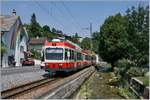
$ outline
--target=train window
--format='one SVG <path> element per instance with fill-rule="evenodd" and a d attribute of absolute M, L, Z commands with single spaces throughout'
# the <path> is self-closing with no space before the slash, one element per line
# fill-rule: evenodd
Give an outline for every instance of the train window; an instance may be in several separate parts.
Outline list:
<path fill-rule="evenodd" d="M 71 50 L 71 60 L 74 60 L 74 52 L 75 51 Z"/>
<path fill-rule="evenodd" d="M 83 60 L 85 60 L 85 55 L 83 53 Z"/>
<path fill-rule="evenodd" d="M 45 56 L 47 60 L 63 60 L 63 49 L 61 48 L 46 48 L 45 53 L 46 56 Z"/>
<path fill-rule="evenodd" d="M 74 51 L 74 58 L 75 62 L 77 59 L 77 53 L 78 52 Z"/>
<path fill-rule="evenodd" d="M 80 60 L 80 55 L 81 54 L 77 53 L 77 60 Z"/>
<path fill-rule="evenodd" d="M 68 49 L 65 49 L 65 60 L 68 60 Z"/>
<path fill-rule="evenodd" d="M 83 60 L 83 58 L 81 54 L 82 53 L 77 53 L 77 60 Z"/>
<path fill-rule="evenodd" d="M 83 60 L 83 54 L 81 54 L 81 60 Z"/>
<path fill-rule="evenodd" d="M 71 60 L 72 55 L 72 51 L 71 53 L 72 50 L 69 50 L 69 55 L 70 53 L 69 60 Z"/>
<path fill-rule="evenodd" d="M 88 55 L 85 55 L 85 60 L 88 60 Z"/>

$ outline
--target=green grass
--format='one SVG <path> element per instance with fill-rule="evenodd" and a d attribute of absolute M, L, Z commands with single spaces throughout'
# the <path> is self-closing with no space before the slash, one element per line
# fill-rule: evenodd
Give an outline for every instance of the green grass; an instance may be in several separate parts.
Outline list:
<path fill-rule="evenodd" d="M 135 95 L 131 93 L 127 87 L 123 88 L 119 88 L 118 94 L 123 97 L 127 99 L 136 99 Z"/>
<path fill-rule="evenodd" d="M 143 82 L 144 87 L 145 86 L 149 86 L 149 76 L 145 76 L 141 77 L 135 77 L 142 82 Z"/>

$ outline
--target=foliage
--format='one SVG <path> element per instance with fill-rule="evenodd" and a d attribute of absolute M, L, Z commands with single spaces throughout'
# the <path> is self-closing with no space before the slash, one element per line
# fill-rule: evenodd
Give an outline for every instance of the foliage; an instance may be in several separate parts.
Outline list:
<path fill-rule="evenodd" d="M 144 70 L 141 69 L 143 68 L 132 67 L 127 71 L 128 75 L 130 75 L 132 77 L 144 76 L 144 72 L 145 74 Z"/>
<path fill-rule="evenodd" d="M 98 51 L 99 39 L 100 38 L 99 35 L 100 35 L 99 32 L 96 32 L 92 33 L 92 51 L 95 51 L 93 52 L 98 53 Z"/>
<path fill-rule="evenodd" d="M 133 98 L 132 99 L 134 98 L 135 100 L 136 96 L 135 95 L 131 93 L 127 87 L 125 88 L 119 88 L 118 94 L 123 97 L 127 99 L 131 98 L 129 99 Z"/>
<path fill-rule="evenodd" d="M 6 46 L 1 40 L 1 47 L 0 49 L 1 55 L 2 58 L 3 54 L 7 52 Z"/>
<path fill-rule="evenodd" d="M 127 22 L 127 33 L 131 36 L 127 38 L 129 39 L 128 40 L 132 43 L 132 48 L 135 48 L 134 52 L 132 52 L 130 53 L 132 61 L 133 59 L 135 63 L 137 63 L 136 67 L 137 66 L 141 66 L 142 67 L 147 66 L 148 68 L 148 57 L 149 51 L 148 53 L 149 43 L 149 36 L 148 38 L 149 34 L 149 6 L 145 7 L 147 8 L 141 6 L 140 4 L 138 7 L 139 8 L 132 7 L 132 8 L 127 10 L 127 16 L 126 14 Z"/>
<path fill-rule="evenodd" d="M 52 32 L 55 33 L 57 33 L 55 28 L 52 28 Z"/>
<path fill-rule="evenodd" d="M 71 37 L 71 42 L 72 40 L 75 44 L 76 43 L 80 45 L 79 38 L 81 37 L 77 34 L 79 33 L 74 33 L 76 34 Z"/>
<path fill-rule="evenodd" d="M 51 31 L 50 28 L 48 25 L 44 25 L 42 28 L 38 22 L 37 22 L 35 13 L 33 13 L 31 17 L 31 21 L 30 24 L 24 24 L 24 25 L 26 28 L 30 38 L 36 38 L 37 36 L 40 37 L 47 37 L 48 39 L 52 39 L 57 37 L 57 34 L 55 33 L 59 33 L 63 34 L 64 33 L 60 30 L 57 30 L 54 28 L 53 27 Z"/>
<path fill-rule="evenodd" d="M 102 58 L 104 60 L 112 64 L 112 70 L 114 66 L 114 63 L 118 60 L 123 58 L 124 57 L 128 57 L 128 50 L 130 47 L 131 46 L 127 39 L 128 35 L 126 31 L 126 18 L 120 14 L 116 14 L 115 16 L 111 16 L 106 19 L 104 23 L 101 27 L 100 30 L 99 47 L 98 52 L 99 50 L 99 54 Z"/>
<path fill-rule="evenodd" d="M 143 82 L 144 86 L 149 86 L 149 78 L 150 77 L 146 76 L 143 78 Z"/>
<path fill-rule="evenodd" d="M 85 50 L 91 50 L 91 39 L 87 37 L 86 37 L 82 40 L 81 44 L 81 48 Z"/>
<path fill-rule="evenodd" d="M 47 25 L 44 25 L 43 27 L 43 31 L 47 32 L 51 32 L 50 29 L 51 28 Z"/>
<path fill-rule="evenodd" d="M 33 53 L 32 57 L 36 59 L 41 59 L 41 53 L 36 51 L 36 50 L 31 49 L 32 55 Z"/>
<path fill-rule="evenodd" d="M 127 72 L 129 68 L 130 65 L 131 67 L 131 63 L 128 59 L 124 59 L 124 58 L 120 60 L 118 60 L 115 64 L 116 69 L 115 67 L 115 73 L 118 78 L 119 85 L 121 86 L 125 86 L 126 84 L 125 80 L 124 79 L 127 74 Z"/>
<path fill-rule="evenodd" d="M 29 36 L 32 37 L 38 37 L 36 36 L 41 37 L 42 37 L 42 29 L 39 23 L 37 22 L 35 13 L 33 13 L 31 17 L 31 21 L 29 29 Z"/>
<path fill-rule="evenodd" d="M 144 7 L 140 5 L 137 8 L 133 7 L 130 10 L 129 8 L 126 12 L 126 15 L 122 16 L 120 15 L 122 14 L 117 14 L 113 16 L 109 16 L 105 21 L 103 25 L 100 27 L 100 31 L 99 35 L 98 32 L 93 40 L 97 40 L 99 45 L 98 48 L 98 53 L 102 58 L 104 60 L 112 64 L 112 68 L 114 67 L 114 63 L 120 59 L 125 58 L 126 58 L 133 62 L 134 66 L 139 67 L 148 67 L 148 57 L 149 39 L 148 35 L 149 31 L 149 9 L 148 11 L 149 7 L 150 6 Z M 96 43 L 95 41 L 92 43 Z M 95 38 L 98 37 L 100 38 Z"/>

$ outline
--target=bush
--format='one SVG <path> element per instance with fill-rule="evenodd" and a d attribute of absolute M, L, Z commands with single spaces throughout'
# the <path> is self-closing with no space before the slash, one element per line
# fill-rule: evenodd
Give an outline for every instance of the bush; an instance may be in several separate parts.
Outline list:
<path fill-rule="evenodd" d="M 145 71 L 143 70 L 142 69 L 142 68 L 135 67 L 131 67 L 128 71 L 128 73 L 127 71 L 128 75 L 132 76 L 130 77 L 135 77 L 144 76 Z"/>
<path fill-rule="evenodd" d="M 149 86 L 149 78 L 145 78 L 143 81 L 143 85 L 145 86 Z"/>
<path fill-rule="evenodd" d="M 36 51 L 37 50 L 33 50 L 32 48 L 31 53 L 32 51 L 33 55 L 32 57 L 36 59 L 41 59 L 41 53 Z"/>
<path fill-rule="evenodd" d="M 118 76 L 123 77 L 124 77 L 124 76 L 129 68 L 130 64 L 130 61 L 126 59 L 122 58 L 124 59 L 118 60 L 115 64 L 116 69 L 115 67 L 116 71 L 115 72 Z M 118 74 L 119 74 L 120 75 L 118 75 Z"/>
<path fill-rule="evenodd" d="M 118 94 L 123 97 L 127 99 L 131 98 L 130 99 L 132 98 L 135 99 L 137 97 L 135 95 L 131 93 L 127 87 L 125 88 L 119 88 Z"/>

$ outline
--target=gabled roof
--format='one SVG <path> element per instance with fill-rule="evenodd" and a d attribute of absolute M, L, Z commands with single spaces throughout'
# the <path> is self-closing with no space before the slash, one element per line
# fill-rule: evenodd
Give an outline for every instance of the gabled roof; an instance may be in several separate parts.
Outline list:
<path fill-rule="evenodd" d="M 3 31 L 9 31 L 13 25 L 14 25 L 16 21 L 19 17 L 20 16 L 10 15 L 0 15 L 0 22 L 1 20 L 0 25 L 0 30 Z"/>
<path fill-rule="evenodd" d="M 43 44 L 44 46 L 44 44 L 47 39 L 46 37 L 42 37 L 38 38 L 31 38 L 29 43 L 30 45 L 35 44 L 33 45 L 39 44 Z"/>

